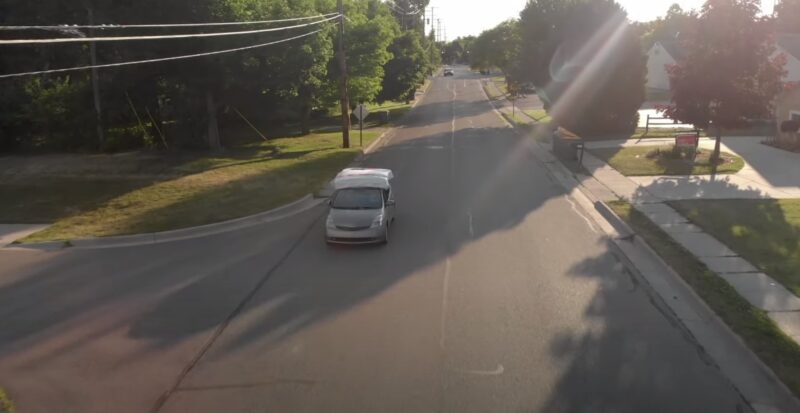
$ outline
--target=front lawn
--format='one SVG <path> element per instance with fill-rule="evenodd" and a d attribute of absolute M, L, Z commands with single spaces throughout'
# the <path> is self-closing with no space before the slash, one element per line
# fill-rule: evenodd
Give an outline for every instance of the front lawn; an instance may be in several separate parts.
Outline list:
<path fill-rule="evenodd" d="M 58 175 L 33 173 L 0 180 L 0 222 L 54 222 L 51 226 L 21 241 L 33 242 L 153 232 L 189 227 L 232 219 L 264 211 L 291 202 L 319 189 L 341 169 L 347 166 L 362 149 L 357 147 L 342 150 L 340 132 L 327 132 L 298 137 L 281 138 L 229 148 L 219 153 L 172 156 L 165 154 L 158 160 L 157 174 L 146 174 L 154 170 L 152 156 L 147 157 L 148 167 L 136 168 L 134 160 L 113 155 L 73 155 L 84 161 L 66 166 L 87 168 L 86 164 L 94 161 L 97 165 L 91 178 L 66 171 Z M 364 131 L 365 147 L 379 135 L 379 130 Z M 351 136 L 351 143 L 358 143 L 358 132 Z M 106 157 L 116 160 L 118 165 L 106 161 Z"/>
<path fill-rule="evenodd" d="M 699 150 L 694 163 L 689 159 L 685 153 L 674 153 L 672 145 L 662 146 L 644 146 L 590 149 L 591 153 L 600 158 L 624 175 L 629 176 L 678 175 L 694 175 L 711 174 L 712 170 L 710 159 L 712 151 L 704 149 Z M 744 166 L 744 161 L 739 157 L 723 151 L 721 155 L 722 160 L 717 169 L 717 174 L 731 174 L 740 171 Z"/>
<path fill-rule="evenodd" d="M 669 203 L 696 224 L 731 248 L 764 272 L 785 286 L 796 295 L 800 296 L 800 200 L 688 200 Z"/>
<path fill-rule="evenodd" d="M 529 109 L 524 111 L 524 113 L 533 118 L 537 121 L 543 123 L 549 122 L 552 120 L 550 116 L 545 109 Z"/>
<path fill-rule="evenodd" d="M 670 236 L 627 202 L 618 201 L 610 203 L 611 208 L 669 264 L 735 333 L 741 337 L 748 346 L 764 363 L 768 365 L 796 396 L 800 396 L 800 345 L 782 331 L 769 317 L 766 312 L 753 306 L 729 284 L 710 270 L 692 254 L 674 241 Z"/>

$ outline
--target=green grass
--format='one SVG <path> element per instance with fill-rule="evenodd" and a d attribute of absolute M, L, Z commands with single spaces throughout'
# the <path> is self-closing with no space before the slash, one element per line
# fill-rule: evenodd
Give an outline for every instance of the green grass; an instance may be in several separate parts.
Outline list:
<path fill-rule="evenodd" d="M 12 401 L 3 388 L 0 387 L 0 413 L 15 413 L 16 411 L 15 407 Z"/>
<path fill-rule="evenodd" d="M 695 175 L 710 174 L 712 170 L 710 159 L 711 151 L 701 149 L 698 153 L 695 162 L 685 159 L 671 156 L 673 146 L 644 146 L 616 148 L 603 148 L 591 149 L 590 152 L 597 156 L 624 175 L 629 176 L 676 175 Z M 718 167 L 717 174 L 729 174 L 739 172 L 744 166 L 744 161 L 739 157 L 723 151 L 722 158 L 723 162 Z"/>
<path fill-rule="evenodd" d="M 367 105 L 368 109 L 370 113 L 365 121 L 364 128 L 381 126 L 380 117 L 380 112 L 389 111 L 389 123 L 392 123 L 403 117 L 411 108 L 411 103 L 388 101 L 381 104 L 371 104 Z M 358 130 L 358 123 L 353 123 L 353 129 Z"/>
<path fill-rule="evenodd" d="M 491 78 L 491 80 L 500 92 L 504 95 L 508 93 L 506 80 L 504 76 L 495 76 Z"/>
<path fill-rule="evenodd" d="M 740 296 L 732 286 L 711 271 L 688 251 L 678 244 L 667 234 L 645 216 L 637 211 L 628 203 L 620 201 L 610 203 L 610 207 L 636 231 L 694 290 L 747 344 L 752 351 L 774 371 L 796 396 L 800 396 L 800 345 L 784 333 L 780 329 L 768 316 L 766 312 L 751 305 L 747 300 Z"/>
<path fill-rule="evenodd" d="M 492 87 L 492 84 L 488 83 L 484 83 L 484 87 L 483 85 L 484 90 L 491 100 L 498 100 L 504 98 L 505 95 L 496 87 Z"/>
<path fill-rule="evenodd" d="M 347 166 L 362 148 L 341 149 L 341 134 L 337 132 L 278 139 L 235 147 L 213 155 L 182 158 L 159 175 L 146 177 L 110 173 L 104 178 L 64 178 L 45 176 L 33 176 L 0 183 L 0 222 L 55 222 L 51 226 L 22 240 L 22 242 L 36 242 L 163 231 L 217 222 L 253 214 L 285 204 L 319 189 L 341 169 Z M 379 131 L 369 130 L 364 133 L 365 147 L 378 136 Z M 351 144 L 358 144 L 358 132 L 351 136 Z"/>
<path fill-rule="evenodd" d="M 691 200 L 671 202 L 671 205 L 686 216 L 693 222 L 727 245 L 761 270 L 785 286 L 796 295 L 800 296 L 800 200 Z"/>
<path fill-rule="evenodd" d="M 550 122 L 552 119 L 545 109 L 531 109 L 527 110 L 524 110 L 525 113 L 535 119 L 539 122 L 545 123 L 546 122 Z"/>

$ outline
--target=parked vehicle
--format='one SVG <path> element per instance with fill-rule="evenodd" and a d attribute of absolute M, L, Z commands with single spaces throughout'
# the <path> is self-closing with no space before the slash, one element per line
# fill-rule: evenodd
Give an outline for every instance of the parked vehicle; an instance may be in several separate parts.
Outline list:
<path fill-rule="evenodd" d="M 326 221 L 326 239 L 327 243 L 348 244 L 362 244 L 381 243 L 385 244 L 389 242 L 390 229 L 395 217 L 395 210 L 396 206 L 390 180 L 394 178 L 392 171 L 387 169 L 355 168 L 349 168 L 340 172 L 333 181 L 334 191 L 329 202 L 329 211 Z"/>
<path fill-rule="evenodd" d="M 450 76 L 454 76 L 454 70 L 451 68 L 445 68 L 443 74 L 445 77 Z"/>

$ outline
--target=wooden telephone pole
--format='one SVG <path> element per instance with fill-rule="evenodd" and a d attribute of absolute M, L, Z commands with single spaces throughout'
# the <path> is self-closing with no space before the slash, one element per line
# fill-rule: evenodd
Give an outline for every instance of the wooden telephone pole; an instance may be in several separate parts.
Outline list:
<path fill-rule="evenodd" d="M 339 22 L 338 58 L 340 73 L 340 92 L 342 124 L 342 130 L 343 148 L 350 148 L 350 120 L 348 90 L 348 77 L 344 43 L 344 30 L 345 20 L 343 4 L 343 0 L 337 0 L 338 11 L 340 15 Z"/>

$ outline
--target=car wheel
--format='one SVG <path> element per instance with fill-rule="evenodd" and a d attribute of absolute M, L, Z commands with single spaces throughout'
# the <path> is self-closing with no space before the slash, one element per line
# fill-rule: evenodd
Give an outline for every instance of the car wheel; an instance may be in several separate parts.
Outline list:
<path fill-rule="evenodd" d="M 390 227 L 389 223 L 387 223 L 383 239 L 381 243 L 385 245 L 389 243 L 390 235 Z"/>

